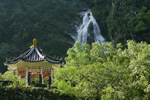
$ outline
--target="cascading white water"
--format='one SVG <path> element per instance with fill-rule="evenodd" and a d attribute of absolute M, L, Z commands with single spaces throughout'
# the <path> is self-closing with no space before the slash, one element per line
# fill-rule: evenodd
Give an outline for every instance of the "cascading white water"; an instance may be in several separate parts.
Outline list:
<path fill-rule="evenodd" d="M 83 22 L 82 23 L 77 30 L 78 33 L 76 41 L 77 41 L 83 45 L 85 43 L 87 43 L 89 34 L 88 30 L 91 23 L 92 23 L 93 27 L 93 36 L 94 34 L 93 38 L 94 42 L 102 44 L 105 40 L 103 36 L 102 37 L 100 29 L 94 17 L 93 16 L 91 11 L 88 11 L 84 13 L 83 16 Z"/>

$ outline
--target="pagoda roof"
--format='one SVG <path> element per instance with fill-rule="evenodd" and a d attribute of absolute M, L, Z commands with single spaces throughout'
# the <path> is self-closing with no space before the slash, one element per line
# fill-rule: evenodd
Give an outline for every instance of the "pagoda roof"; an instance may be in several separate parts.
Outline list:
<path fill-rule="evenodd" d="M 19 62 L 19 61 L 30 62 L 36 63 L 37 62 L 46 61 L 50 63 L 56 64 L 60 64 L 61 62 L 61 60 L 56 59 L 48 55 L 37 48 L 37 47 L 34 46 L 28 50 L 24 53 L 17 57 L 11 60 L 6 60 L 5 64 L 15 64 Z"/>

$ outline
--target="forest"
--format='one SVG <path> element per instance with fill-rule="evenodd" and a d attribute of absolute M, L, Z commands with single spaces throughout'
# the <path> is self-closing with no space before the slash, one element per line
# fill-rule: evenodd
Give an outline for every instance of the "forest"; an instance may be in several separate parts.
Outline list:
<path fill-rule="evenodd" d="M 3 64 L 6 58 L 13 58 L 27 50 L 32 43 L 32 38 L 37 38 L 39 48 L 43 49 L 47 53 L 52 56 L 66 57 L 66 53 L 68 48 L 72 47 L 75 41 L 71 38 L 70 34 L 77 34 L 75 26 L 78 26 L 81 22 L 81 18 L 79 15 L 80 12 L 86 9 L 92 9 L 93 15 L 96 19 L 99 25 L 103 35 L 107 41 L 113 42 L 114 44 L 119 43 L 126 44 L 126 41 L 130 39 L 134 40 L 137 42 L 144 41 L 150 43 L 149 35 L 150 29 L 150 0 L 91 0 L 36 0 L 32 0 L 28 1 L 24 0 L 1 0 L 0 3 L 0 62 L 0 72 L 5 72 L 6 68 Z"/>
<path fill-rule="evenodd" d="M 127 99 L 136 100 L 148 100 L 150 97 L 150 70 L 149 66 L 150 52 L 149 54 L 150 48 L 150 0 L 0 0 L 0 71 L 2 74 L 7 71 L 7 67 L 3 65 L 6 59 L 11 59 L 21 54 L 31 47 L 33 38 L 37 38 L 38 42 L 37 46 L 49 55 L 54 57 L 60 58 L 64 58 L 66 62 L 63 66 L 64 68 L 57 70 L 55 74 L 54 86 L 57 87 L 62 94 L 69 95 L 71 98 L 74 97 L 82 99 L 91 99 L 95 98 L 99 100 L 129 100 Z M 82 16 L 80 16 L 80 12 L 88 10 L 89 9 L 92 11 L 93 15 L 100 27 L 102 36 L 106 39 L 106 43 L 102 45 L 95 43 L 91 45 L 86 44 L 82 46 L 72 38 L 72 35 L 77 35 L 77 28 L 82 22 Z M 1 80 L 1 74 L 0 77 Z"/>
<path fill-rule="evenodd" d="M 132 40 L 126 42 L 127 49 L 123 49 L 123 44 L 122 46 L 119 42 L 116 47 L 115 49 L 110 42 L 108 43 L 103 43 L 103 45 L 101 45 L 97 43 L 93 43 L 92 45 L 92 49 L 89 48 L 91 47 L 87 44 L 86 43 L 83 47 L 79 42 L 75 43 L 74 47 L 71 48 L 67 51 L 68 57 L 65 58 L 66 62 L 66 63 L 63 68 L 57 69 L 55 73 L 54 86 L 55 86 L 65 94 L 67 94 L 70 96 L 75 96 L 76 98 L 80 98 L 98 100 L 149 100 L 150 96 L 150 62 L 149 63 L 150 55 L 150 45 L 144 42 L 138 43 L 137 43 Z"/>

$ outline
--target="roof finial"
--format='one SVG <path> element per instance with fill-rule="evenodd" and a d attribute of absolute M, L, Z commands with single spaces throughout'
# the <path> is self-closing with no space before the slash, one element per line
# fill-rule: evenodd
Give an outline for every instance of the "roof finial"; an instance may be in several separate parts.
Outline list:
<path fill-rule="evenodd" d="M 34 38 L 33 41 L 33 46 L 36 47 L 37 47 L 37 39 Z"/>

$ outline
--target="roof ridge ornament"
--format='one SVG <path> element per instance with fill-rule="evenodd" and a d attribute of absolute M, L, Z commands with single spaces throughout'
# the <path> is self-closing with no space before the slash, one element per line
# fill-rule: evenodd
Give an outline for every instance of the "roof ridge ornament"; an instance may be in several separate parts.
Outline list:
<path fill-rule="evenodd" d="M 35 37 L 33 40 L 33 46 L 36 47 L 37 47 L 37 39 Z"/>

